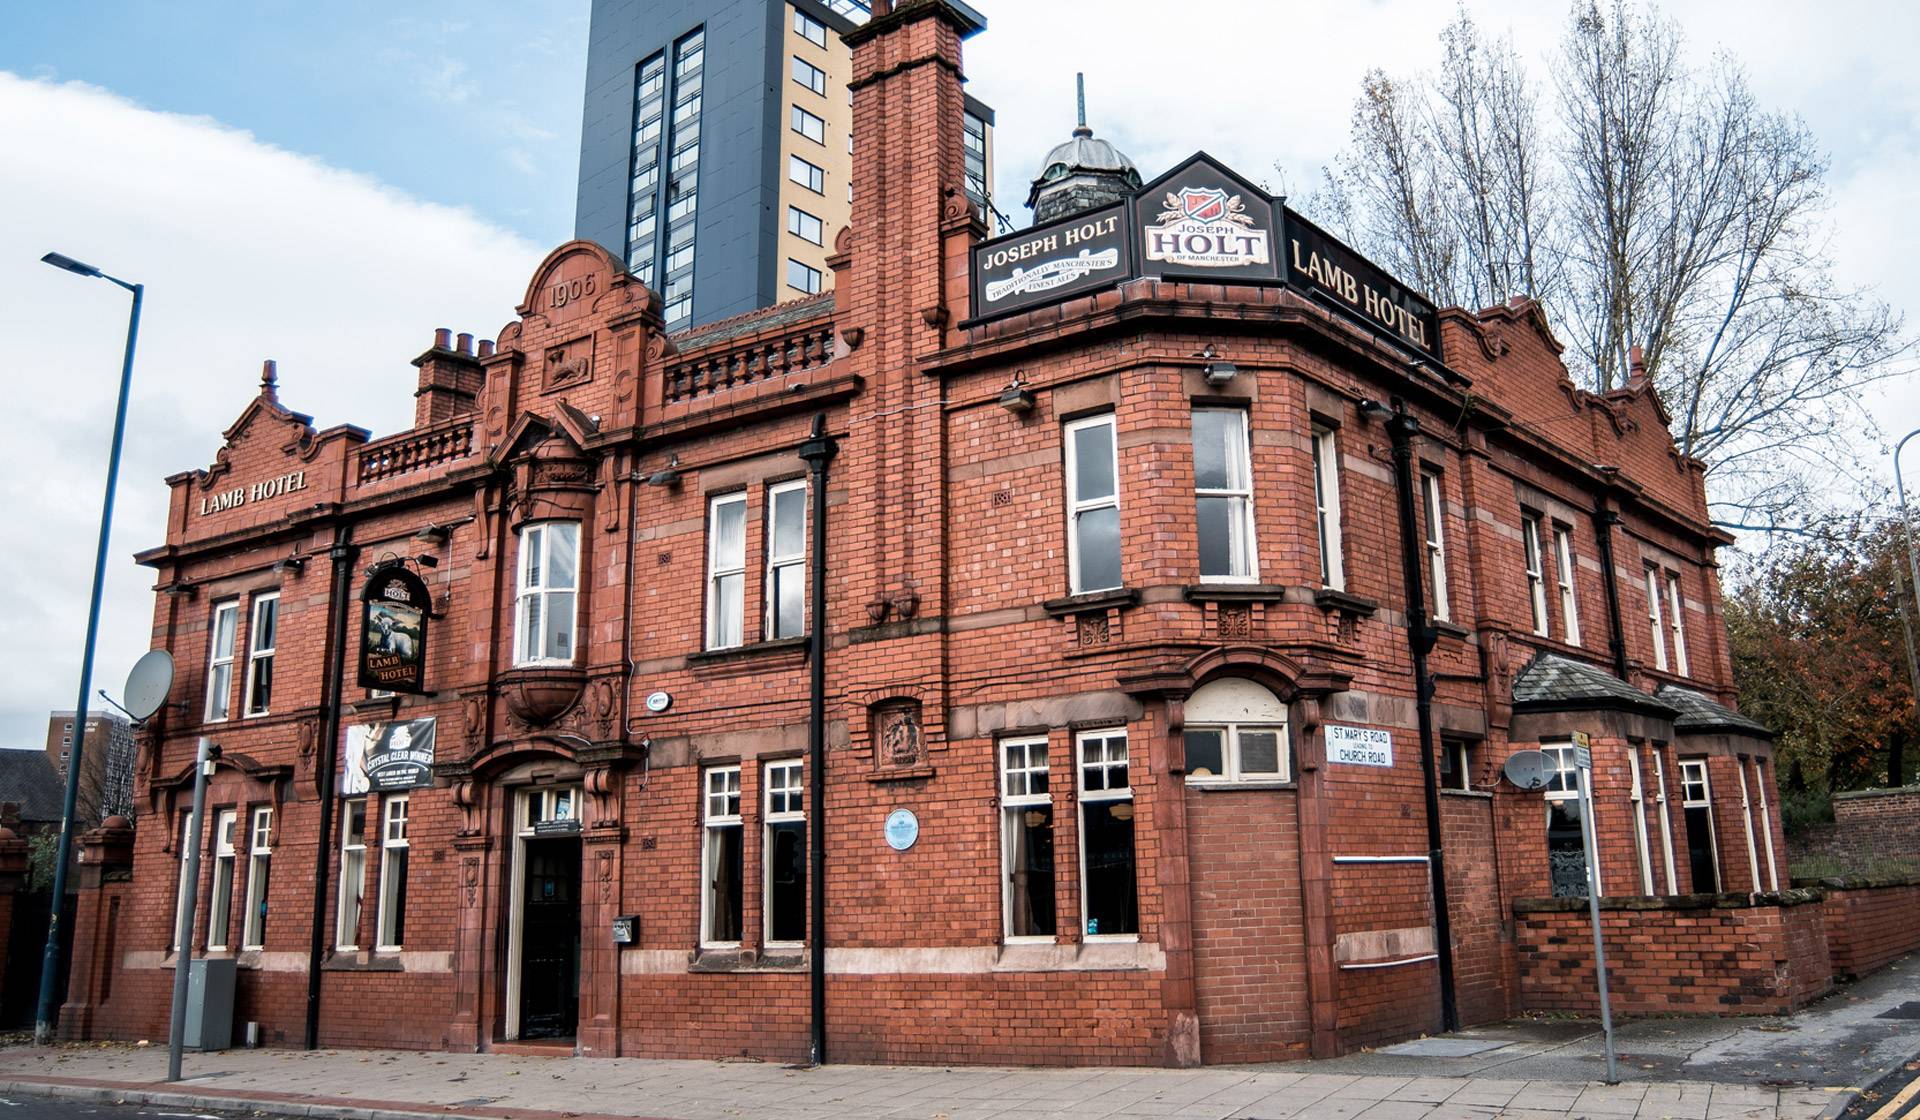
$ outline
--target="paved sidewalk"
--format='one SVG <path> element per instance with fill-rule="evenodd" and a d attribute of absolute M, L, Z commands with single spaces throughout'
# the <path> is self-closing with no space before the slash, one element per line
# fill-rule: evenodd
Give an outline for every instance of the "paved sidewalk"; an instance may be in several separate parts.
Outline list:
<path fill-rule="evenodd" d="M 45 1093 L 199 1108 L 255 1107 L 268 1112 L 323 1117 L 423 1116 L 529 1120 L 615 1117 L 660 1120 L 824 1120 L 883 1117 L 893 1120 L 1041 1120 L 1052 1117 L 1116 1120 L 1286 1120 L 1458 1120 L 1499 1117 L 1515 1120 L 1660 1118 L 1798 1120 L 1837 1114 L 1849 1093 L 1690 1082 L 1604 1084 L 1537 1080 L 1423 1077 L 1317 1072 L 1314 1064 L 1201 1070 L 940 1068 L 836 1065 L 810 1071 L 762 1063 L 553 1058 L 382 1051 L 234 1051 L 186 1057 L 184 1082 L 164 1085 L 166 1052 L 152 1047 L 81 1045 L 0 1050 L 0 1095 Z"/>

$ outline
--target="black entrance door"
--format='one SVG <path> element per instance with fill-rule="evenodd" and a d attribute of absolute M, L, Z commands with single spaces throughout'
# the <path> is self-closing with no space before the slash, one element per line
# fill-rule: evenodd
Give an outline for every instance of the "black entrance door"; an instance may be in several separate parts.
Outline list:
<path fill-rule="evenodd" d="M 575 1035 L 578 1012 L 578 975 L 580 911 L 579 896 L 581 845 L 576 838 L 527 840 L 525 844 L 525 861 L 520 994 L 520 1038 L 566 1038 Z"/>

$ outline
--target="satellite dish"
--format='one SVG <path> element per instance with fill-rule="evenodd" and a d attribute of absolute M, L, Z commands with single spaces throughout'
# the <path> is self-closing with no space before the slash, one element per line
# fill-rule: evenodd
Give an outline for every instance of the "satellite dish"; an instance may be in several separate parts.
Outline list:
<path fill-rule="evenodd" d="M 1514 753 L 1506 760 L 1503 770 L 1507 779 L 1521 789 L 1530 791 L 1541 789 L 1548 783 L 1550 766 L 1545 753 L 1538 750 L 1522 750 Z"/>
<path fill-rule="evenodd" d="M 143 721 L 155 713 L 164 705 L 173 680 L 174 670 L 173 658 L 165 651 L 156 649 L 148 652 L 138 660 L 128 675 L 124 690 L 125 711 L 136 721 Z"/>

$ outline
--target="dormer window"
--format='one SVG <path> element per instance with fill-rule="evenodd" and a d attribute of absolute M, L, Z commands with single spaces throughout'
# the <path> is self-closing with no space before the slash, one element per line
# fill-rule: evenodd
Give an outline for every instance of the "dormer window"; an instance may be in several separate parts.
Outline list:
<path fill-rule="evenodd" d="M 546 522 L 527 525 L 520 531 L 515 626 L 515 665 L 572 664 L 575 658 L 577 609 L 579 523 L 575 522 Z"/>

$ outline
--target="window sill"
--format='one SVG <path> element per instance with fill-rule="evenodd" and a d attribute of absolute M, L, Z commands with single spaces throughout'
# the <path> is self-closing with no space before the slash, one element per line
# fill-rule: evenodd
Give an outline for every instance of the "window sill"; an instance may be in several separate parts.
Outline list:
<path fill-rule="evenodd" d="M 1372 600 L 1341 589 L 1321 588 L 1314 592 L 1314 604 L 1324 611 L 1338 610 L 1343 614 L 1364 618 L 1372 616 L 1378 610 L 1378 604 Z"/>
<path fill-rule="evenodd" d="M 403 971 L 402 960 L 397 952 L 377 952 L 353 949 L 336 949 L 335 954 L 323 963 L 322 968 L 327 971 L 364 971 L 368 972 Z"/>
<path fill-rule="evenodd" d="M 776 639 L 711 650 L 704 650 L 687 656 L 688 665 L 695 666 L 726 664 L 763 658 L 773 658 L 784 654 L 797 655 L 804 659 L 810 637 L 803 635 L 799 637 Z"/>
<path fill-rule="evenodd" d="M 1451 620 L 1430 620 L 1429 626 L 1438 635 L 1442 635 L 1461 640 L 1469 638 L 1472 632 L 1467 628 Z"/>
<path fill-rule="evenodd" d="M 1282 600 L 1285 590 L 1283 585 L 1228 581 L 1212 582 L 1204 580 L 1200 583 L 1185 587 L 1184 596 L 1189 602 L 1230 602 L 1234 603 L 1277 602 Z"/>
<path fill-rule="evenodd" d="M 1443 787 L 1438 790 L 1441 795 L 1460 797 L 1486 799 L 1491 799 L 1493 795 L 1493 790 L 1465 789 L 1454 787 Z"/>
<path fill-rule="evenodd" d="M 1185 783 L 1188 788 L 1209 792 L 1218 792 L 1287 789 L 1297 789 L 1297 783 L 1290 779 L 1227 779 L 1186 777 Z"/>
<path fill-rule="evenodd" d="M 1160 945 L 1140 942 L 1136 935 L 1097 935 L 1084 942 L 1057 942 L 1050 938 L 1010 939 L 1003 941 L 991 966 L 993 972 L 1149 971 L 1166 968 L 1165 957 Z"/>
<path fill-rule="evenodd" d="M 1050 617 L 1059 618 L 1085 613 L 1115 609 L 1122 609 L 1136 605 L 1141 598 L 1138 589 L 1116 588 L 1086 593 L 1074 594 L 1044 601 L 1042 607 Z"/>
<path fill-rule="evenodd" d="M 803 972 L 809 970 L 811 958 L 804 946 L 775 945 L 760 952 L 743 950 L 736 945 L 702 946 L 696 951 L 688 965 L 689 973 L 782 973 Z"/>

